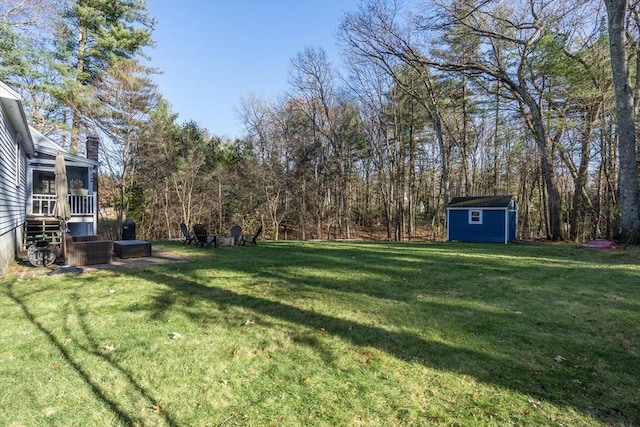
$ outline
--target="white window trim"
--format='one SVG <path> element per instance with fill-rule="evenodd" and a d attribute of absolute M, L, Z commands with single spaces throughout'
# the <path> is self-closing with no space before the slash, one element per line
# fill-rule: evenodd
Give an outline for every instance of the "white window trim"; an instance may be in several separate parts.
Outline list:
<path fill-rule="evenodd" d="M 468 223 L 474 225 L 482 225 L 483 221 L 483 211 L 479 209 L 470 209 L 468 215 Z M 474 221 L 473 218 L 474 218 L 474 214 L 477 214 L 478 221 Z"/>

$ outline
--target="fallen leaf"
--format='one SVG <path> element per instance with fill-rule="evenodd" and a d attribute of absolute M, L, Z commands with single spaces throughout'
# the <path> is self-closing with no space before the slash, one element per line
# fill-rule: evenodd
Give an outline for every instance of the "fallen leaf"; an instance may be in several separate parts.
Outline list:
<path fill-rule="evenodd" d="M 537 401 L 535 401 L 532 399 L 528 399 L 528 400 L 530 404 L 534 409 L 538 409 L 542 406 L 541 402 Z"/>
<path fill-rule="evenodd" d="M 157 413 L 161 411 L 162 408 L 160 404 L 158 403 L 155 404 L 151 406 L 152 410 Z"/>

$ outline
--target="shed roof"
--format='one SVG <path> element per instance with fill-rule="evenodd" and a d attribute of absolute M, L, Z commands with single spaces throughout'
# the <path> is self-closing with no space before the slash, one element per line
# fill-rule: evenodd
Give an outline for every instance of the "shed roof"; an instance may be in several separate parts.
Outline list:
<path fill-rule="evenodd" d="M 514 197 L 511 195 L 503 195 L 501 196 L 481 196 L 459 197 L 454 197 L 450 202 L 447 207 L 464 208 L 466 207 L 471 208 L 486 208 L 491 207 L 508 208 Z"/>

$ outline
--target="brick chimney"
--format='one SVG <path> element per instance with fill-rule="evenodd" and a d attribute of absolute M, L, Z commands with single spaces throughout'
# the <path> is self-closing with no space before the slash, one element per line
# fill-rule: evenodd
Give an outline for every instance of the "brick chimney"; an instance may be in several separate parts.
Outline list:
<path fill-rule="evenodd" d="M 86 152 L 87 158 L 91 160 L 98 161 L 99 142 L 100 142 L 98 135 L 94 135 L 88 134 L 86 141 Z"/>
<path fill-rule="evenodd" d="M 88 134 L 86 140 L 86 153 L 87 159 L 91 160 L 98 161 L 100 140 L 98 136 L 94 134 Z M 98 169 L 96 166 L 93 171 L 92 179 L 93 183 L 93 189 L 97 196 L 98 190 Z"/>

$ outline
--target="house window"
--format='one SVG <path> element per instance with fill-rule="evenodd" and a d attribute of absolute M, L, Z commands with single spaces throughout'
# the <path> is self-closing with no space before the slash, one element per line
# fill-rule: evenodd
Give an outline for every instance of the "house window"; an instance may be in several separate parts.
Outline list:
<path fill-rule="evenodd" d="M 482 224 L 482 210 L 470 210 L 469 213 L 469 224 Z"/>
<path fill-rule="evenodd" d="M 35 194 L 55 194 L 55 174 L 52 172 L 38 171 L 34 171 L 34 188 L 33 190 Z"/>

